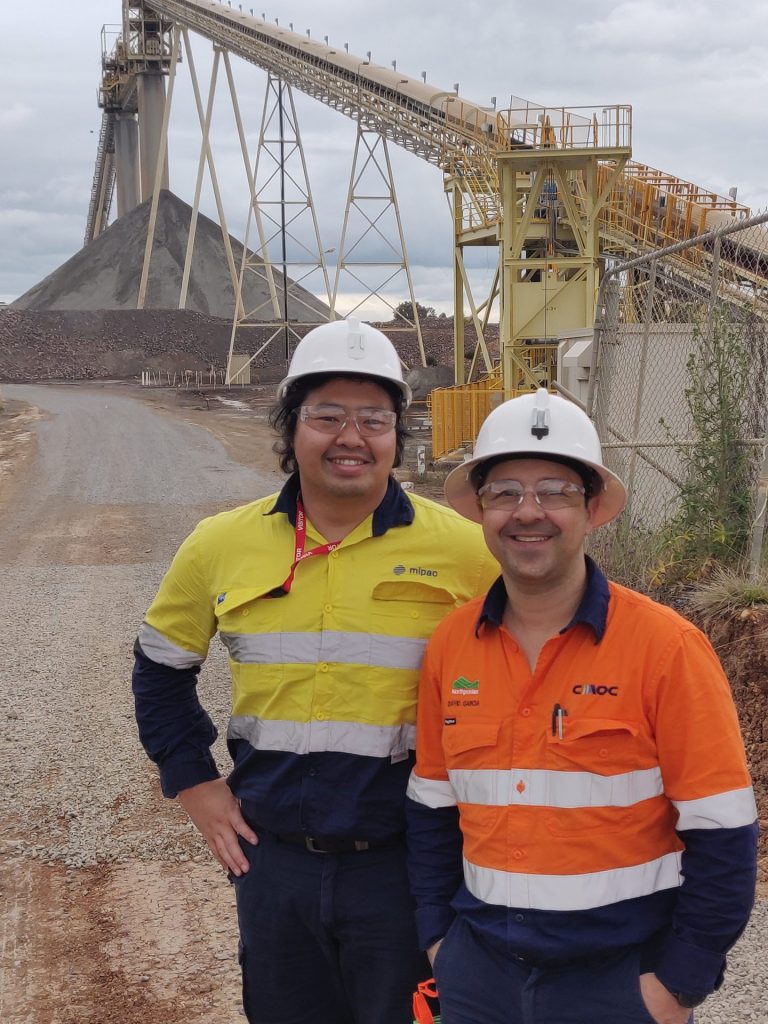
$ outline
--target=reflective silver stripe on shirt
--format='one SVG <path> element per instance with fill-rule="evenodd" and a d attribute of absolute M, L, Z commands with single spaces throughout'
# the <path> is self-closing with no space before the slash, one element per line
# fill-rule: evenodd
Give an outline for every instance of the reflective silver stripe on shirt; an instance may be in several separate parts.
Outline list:
<path fill-rule="evenodd" d="M 237 633 L 221 633 L 220 638 L 227 648 L 233 661 L 242 664 L 310 664 L 328 661 L 343 664 L 359 664 L 396 669 L 419 670 L 426 644 L 424 639 L 387 635 L 334 631 L 241 634 Z"/>
<path fill-rule="evenodd" d="M 552 911 L 581 911 L 603 906 L 677 887 L 681 884 L 681 853 L 674 852 L 642 864 L 588 873 L 551 875 L 516 873 L 479 866 L 464 859 L 464 874 L 467 887 L 475 897 L 487 904 Z"/>
<path fill-rule="evenodd" d="M 457 802 L 456 795 L 450 781 L 441 781 L 425 779 L 412 772 L 407 789 L 407 796 L 411 799 L 430 808 L 456 806 Z"/>
<path fill-rule="evenodd" d="M 335 752 L 377 757 L 405 757 L 415 746 L 415 726 L 408 724 L 392 726 L 378 726 L 344 721 L 316 720 L 306 723 L 281 720 L 270 720 L 247 716 L 233 716 L 229 722 L 228 739 L 246 739 L 255 749 L 305 754 L 316 752 Z"/>
<path fill-rule="evenodd" d="M 524 805 L 562 808 L 627 807 L 663 793 L 663 782 L 659 768 L 655 767 L 611 776 L 603 776 L 592 773 L 526 769 L 496 770 L 450 770 L 448 774 L 458 802 L 488 806 L 501 806 Z"/>
<path fill-rule="evenodd" d="M 177 669 L 187 669 L 204 663 L 204 657 L 175 645 L 156 630 L 145 622 L 141 625 L 138 635 L 139 643 L 145 655 L 153 661 Z"/>
<path fill-rule="evenodd" d="M 757 818 L 757 811 L 754 793 L 751 787 L 687 801 L 672 801 L 679 814 L 679 819 L 676 826 L 677 830 L 731 828 L 740 827 L 752 824 Z"/>

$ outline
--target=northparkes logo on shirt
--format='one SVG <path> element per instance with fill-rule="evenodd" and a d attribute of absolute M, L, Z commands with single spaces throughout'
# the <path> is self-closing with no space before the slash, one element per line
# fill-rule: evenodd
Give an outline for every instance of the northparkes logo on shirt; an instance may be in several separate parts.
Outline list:
<path fill-rule="evenodd" d="M 454 699 L 447 701 L 448 707 L 475 707 L 480 705 L 480 680 L 469 680 L 466 676 L 461 675 L 451 683 L 451 694 Z M 585 683 L 576 683 L 570 688 L 572 694 L 579 696 L 616 697 L 619 691 L 618 686 L 601 684 Z M 445 725 L 454 725 L 456 719 L 445 719 Z"/>

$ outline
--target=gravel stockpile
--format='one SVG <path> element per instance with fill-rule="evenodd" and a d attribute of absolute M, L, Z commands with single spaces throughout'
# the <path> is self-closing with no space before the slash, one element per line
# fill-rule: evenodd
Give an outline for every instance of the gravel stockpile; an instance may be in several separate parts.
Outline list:
<path fill-rule="evenodd" d="M 148 231 L 151 201 L 147 200 L 113 223 L 100 235 L 13 303 L 14 309 L 61 310 L 136 310 Z M 178 309 L 192 213 L 192 207 L 169 191 L 161 191 L 144 306 L 148 309 Z M 235 297 L 221 227 L 208 217 L 200 215 L 197 221 L 186 304 L 186 309 L 231 320 L 235 306 Z M 327 318 L 329 308 L 296 282 L 288 282 L 288 302 L 291 319 L 304 323 Z M 272 319 L 273 315 L 266 276 L 249 271 L 244 278 L 244 304 L 256 319 Z M 242 262 L 243 245 L 230 235 L 229 240 L 238 273 Z M 282 280 L 280 273 L 274 273 L 279 309 L 283 308 Z"/>
<path fill-rule="evenodd" d="M 83 380 L 139 377 L 143 369 L 170 371 L 224 369 L 228 358 L 232 321 L 227 319 L 188 310 L 154 309 L 95 310 L 23 309 L 13 306 L 0 311 L 0 381 Z M 429 362 L 445 367 L 453 366 L 453 322 L 432 317 L 421 325 L 425 349 Z M 278 381 L 285 372 L 281 338 L 275 340 L 254 360 L 252 376 Z M 415 331 L 394 332 L 390 323 L 378 325 L 391 336 L 406 367 L 422 365 Z M 274 335 L 274 327 L 254 327 L 242 331 L 233 351 L 256 351 Z M 488 328 L 492 355 L 497 352 L 497 327 Z M 474 343 L 474 329 L 467 324 L 467 351 Z"/>

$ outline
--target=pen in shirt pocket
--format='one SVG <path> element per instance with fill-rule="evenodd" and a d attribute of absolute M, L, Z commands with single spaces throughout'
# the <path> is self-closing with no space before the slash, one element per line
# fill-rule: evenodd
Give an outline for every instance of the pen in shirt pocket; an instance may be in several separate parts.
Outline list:
<path fill-rule="evenodd" d="M 563 720 L 568 714 L 567 710 L 558 703 L 556 703 L 553 708 L 552 715 L 552 735 L 558 737 L 561 741 L 563 738 Z"/>

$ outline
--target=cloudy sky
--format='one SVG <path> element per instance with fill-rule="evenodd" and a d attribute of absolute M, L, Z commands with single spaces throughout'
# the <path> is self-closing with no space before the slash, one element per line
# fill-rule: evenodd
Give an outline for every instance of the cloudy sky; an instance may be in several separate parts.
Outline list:
<path fill-rule="evenodd" d="M 709 0 L 550 0 L 546 3 L 523 3 L 519 0 L 466 0 L 460 5 L 438 0 L 389 0 L 384 4 L 349 4 L 348 0 L 279 0 L 262 0 L 254 12 L 293 27 L 362 55 L 371 49 L 373 61 L 418 77 L 425 70 L 430 83 L 450 90 L 457 81 L 462 96 L 484 105 L 495 95 L 502 108 L 512 93 L 545 104 L 575 106 L 626 103 L 633 105 L 633 158 L 722 194 L 737 186 L 739 200 L 756 211 L 768 208 L 768 3 L 734 0 L 726 5 Z M 95 102 L 100 75 L 102 24 L 120 22 L 120 0 L 77 0 L 76 4 L 36 0 L 33 18 L 23 5 L 4 4 L 0 24 L 0 301 L 11 301 L 63 263 L 82 246 L 101 114 Z M 393 149 L 393 164 L 417 299 L 448 312 L 451 300 L 451 234 L 440 171 L 410 155 Z M 347 119 L 296 93 L 297 106 L 324 248 L 337 248 L 354 144 L 354 124 Z M 182 199 L 192 202 L 200 139 L 186 68 L 178 80 L 171 125 L 170 186 Z M 215 123 L 214 145 L 230 232 L 242 237 L 248 204 L 244 173 L 222 82 Z M 266 75 L 242 62 L 237 70 L 239 96 L 250 139 L 257 140 Z M 200 39 L 195 48 L 198 72 L 207 85 L 211 46 Z M 495 255 L 489 250 L 478 253 L 478 276 L 489 272 Z M 204 212 L 215 213 L 209 187 L 203 197 Z"/>

